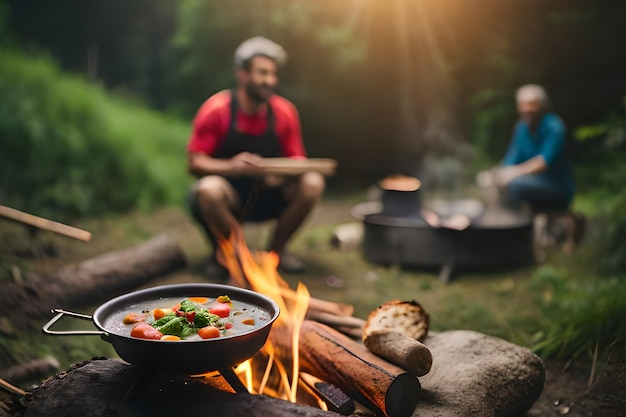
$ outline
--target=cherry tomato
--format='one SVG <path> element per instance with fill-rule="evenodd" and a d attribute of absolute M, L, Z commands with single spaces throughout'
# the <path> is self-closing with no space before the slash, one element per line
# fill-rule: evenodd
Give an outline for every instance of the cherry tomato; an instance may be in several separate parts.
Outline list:
<path fill-rule="evenodd" d="M 192 312 L 187 312 L 186 315 L 187 320 L 191 323 L 193 323 L 195 319 L 196 313 L 195 311 L 190 311 Z"/>
<path fill-rule="evenodd" d="M 233 327 L 233 323 L 229 322 L 226 322 L 224 325 L 225 328 L 227 329 L 231 329 Z"/>
<path fill-rule="evenodd" d="M 145 320 L 145 316 L 144 314 L 136 313 L 129 313 L 124 317 L 123 322 L 125 324 L 131 324 L 140 322 Z"/>
<path fill-rule="evenodd" d="M 198 334 L 201 338 L 206 339 L 216 338 L 220 336 L 220 330 L 217 328 L 213 326 L 207 326 L 198 330 Z"/>
<path fill-rule="evenodd" d="M 230 306 L 227 304 L 223 303 L 219 303 L 209 309 L 209 312 L 213 314 L 217 315 L 222 318 L 225 318 L 229 316 L 230 312 Z"/>
<path fill-rule="evenodd" d="M 135 325 L 131 331 L 131 336 L 136 338 L 149 339 L 160 340 L 163 336 L 163 334 L 149 324 L 145 322 L 140 322 Z"/>

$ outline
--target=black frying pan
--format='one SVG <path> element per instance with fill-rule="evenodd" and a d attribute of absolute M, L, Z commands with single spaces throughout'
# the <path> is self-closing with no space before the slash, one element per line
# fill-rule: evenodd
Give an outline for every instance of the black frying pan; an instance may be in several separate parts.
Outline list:
<path fill-rule="evenodd" d="M 271 326 L 279 314 L 279 308 L 272 300 L 265 296 L 246 289 L 218 284 L 177 284 L 160 286 L 136 291 L 111 299 L 97 308 L 92 316 L 69 312 L 58 309 L 53 311 L 57 313 L 42 329 L 45 333 L 55 335 L 100 335 L 102 339 L 112 344 L 119 356 L 126 361 L 152 373 L 160 372 L 175 374 L 198 374 L 219 370 L 237 392 L 243 387 L 232 371 L 232 367 L 248 359 L 261 349 L 267 339 Z M 137 303 L 161 298 L 198 296 L 214 298 L 225 294 L 236 300 L 248 303 L 265 309 L 271 317 L 268 322 L 248 333 L 203 340 L 165 341 L 141 339 L 115 333 L 105 328 L 103 324 L 111 315 L 122 310 L 131 310 L 131 306 Z M 65 315 L 88 319 L 92 319 L 99 331 L 54 331 L 49 328 Z"/>

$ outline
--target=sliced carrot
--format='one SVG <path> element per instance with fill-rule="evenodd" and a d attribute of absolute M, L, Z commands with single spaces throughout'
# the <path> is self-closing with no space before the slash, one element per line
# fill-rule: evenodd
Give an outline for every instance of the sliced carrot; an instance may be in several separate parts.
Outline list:
<path fill-rule="evenodd" d="M 217 328 L 213 326 L 207 326 L 198 330 L 198 335 L 203 339 L 207 339 L 216 338 L 220 336 L 220 330 Z"/>
<path fill-rule="evenodd" d="M 188 299 L 193 302 L 199 304 L 205 304 L 209 302 L 209 298 L 205 297 L 189 297 Z"/>
<path fill-rule="evenodd" d="M 176 341 L 181 340 L 181 338 L 177 336 L 173 335 L 165 335 L 161 337 L 160 340 L 169 341 Z"/>
<path fill-rule="evenodd" d="M 244 319 L 240 322 L 243 324 L 249 325 L 253 325 L 255 324 L 255 320 L 252 318 L 246 318 L 248 319 Z"/>
<path fill-rule="evenodd" d="M 124 317 L 123 322 L 125 324 L 132 324 L 140 322 L 145 320 L 145 318 L 146 318 L 144 314 L 136 313 L 129 313 Z"/>
<path fill-rule="evenodd" d="M 174 310 L 165 308 L 166 309 L 162 309 L 156 308 L 158 309 L 153 310 L 153 315 L 155 320 L 158 320 L 163 317 L 169 314 L 172 314 Z"/>

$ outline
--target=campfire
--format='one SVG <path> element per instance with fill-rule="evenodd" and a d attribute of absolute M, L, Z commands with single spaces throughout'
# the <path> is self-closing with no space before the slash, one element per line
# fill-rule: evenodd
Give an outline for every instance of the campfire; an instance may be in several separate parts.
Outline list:
<path fill-rule="evenodd" d="M 421 389 L 417 376 L 421 376 L 428 372 L 432 363 L 430 351 L 416 339 L 425 337 L 428 327 L 428 317 L 417 303 L 396 301 L 382 306 L 371 314 L 367 321 L 352 316 L 354 306 L 313 298 L 301 282 L 294 291 L 277 273 L 279 259 L 277 254 L 270 252 L 253 252 L 248 249 L 242 230 L 231 232 L 230 238 L 220 240 L 220 262 L 229 270 L 233 284 L 252 290 L 270 297 L 279 305 L 281 312 L 263 349 L 250 359 L 236 368 L 236 373 L 251 394 L 265 395 L 289 401 L 317 406 L 321 409 L 350 414 L 354 409 L 354 401 L 374 411 L 391 417 L 411 415 L 417 406 Z M 216 376 L 212 373 L 202 376 L 207 379 Z M 354 340 L 363 338 L 364 345 Z"/>

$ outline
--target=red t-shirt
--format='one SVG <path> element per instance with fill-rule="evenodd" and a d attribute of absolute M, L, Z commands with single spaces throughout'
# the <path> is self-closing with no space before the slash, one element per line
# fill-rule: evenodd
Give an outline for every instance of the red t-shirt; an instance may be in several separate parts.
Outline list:
<path fill-rule="evenodd" d="M 196 114 L 193 124 L 193 131 L 188 146 L 188 151 L 194 153 L 204 153 L 212 156 L 225 139 L 231 123 L 231 116 L 230 112 L 231 96 L 230 90 L 225 90 L 215 94 L 205 101 Z M 294 158 L 302 158 L 306 157 L 302 139 L 299 117 L 296 108 L 291 102 L 275 94 L 269 100 L 274 116 L 274 127 L 280 143 L 284 156 Z M 237 115 L 237 128 L 240 132 L 252 135 L 261 135 L 267 128 L 267 109 L 263 109 L 255 114 L 245 114 L 238 108 Z"/>

